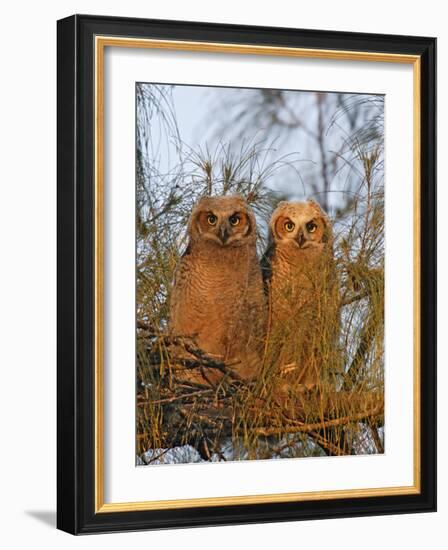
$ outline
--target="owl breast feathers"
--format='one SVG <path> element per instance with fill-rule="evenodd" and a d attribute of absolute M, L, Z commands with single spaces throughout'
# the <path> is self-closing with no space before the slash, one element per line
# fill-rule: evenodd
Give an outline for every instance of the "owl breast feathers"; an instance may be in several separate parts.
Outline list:
<path fill-rule="evenodd" d="M 280 373 L 288 373 L 288 385 L 298 384 L 313 388 L 321 379 L 323 366 L 329 363 L 334 347 L 337 328 L 337 310 L 338 296 L 332 247 L 333 241 L 332 227 L 329 219 L 317 202 L 311 200 L 306 202 L 281 202 L 271 216 L 269 245 L 262 262 L 264 275 L 269 294 L 271 316 L 269 336 L 271 352 Z"/>
<path fill-rule="evenodd" d="M 254 215 L 245 200 L 238 196 L 202 197 L 193 210 L 188 225 L 188 246 L 177 267 L 170 302 L 170 330 L 173 335 L 191 339 L 196 347 L 217 360 L 225 362 L 236 374 L 245 379 L 250 379 L 255 376 L 260 365 L 266 324 L 266 299 L 264 293 L 262 275 L 256 252 L 256 223 Z M 222 372 L 215 369 L 187 368 L 175 368 L 179 378 L 198 383 L 214 383 L 222 377 Z M 188 351 L 177 349 L 176 354 L 188 358 Z"/>

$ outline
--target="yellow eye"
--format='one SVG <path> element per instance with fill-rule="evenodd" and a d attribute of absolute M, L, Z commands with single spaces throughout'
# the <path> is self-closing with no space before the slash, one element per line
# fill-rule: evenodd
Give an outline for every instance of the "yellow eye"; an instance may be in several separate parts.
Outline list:
<path fill-rule="evenodd" d="M 207 220 L 208 224 L 212 226 L 216 225 L 217 221 L 217 217 L 214 215 L 209 215 L 207 218 Z"/>
<path fill-rule="evenodd" d="M 284 227 L 287 232 L 292 232 L 294 230 L 295 226 L 295 225 L 292 221 L 288 220 L 290 221 L 285 222 Z"/>
<path fill-rule="evenodd" d="M 238 216 L 234 215 L 232 215 L 229 219 L 230 224 L 233 226 L 237 226 L 240 222 L 240 218 Z"/>
<path fill-rule="evenodd" d="M 317 225 L 313 222 L 309 222 L 306 224 L 306 228 L 309 233 L 312 233 L 316 231 L 317 227 Z"/>

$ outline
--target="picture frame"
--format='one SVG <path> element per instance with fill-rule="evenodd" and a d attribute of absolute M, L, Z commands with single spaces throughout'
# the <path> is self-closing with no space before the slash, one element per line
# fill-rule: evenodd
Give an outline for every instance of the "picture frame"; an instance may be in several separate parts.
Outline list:
<path fill-rule="evenodd" d="M 58 21 L 57 33 L 58 141 L 57 168 L 58 190 L 58 270 L 57 493 L 57 528 L 72 534 L 346 517 L 436 511 L 436 42 L 434 38 L 265 27 L 75 15 Z M 111 138 L 105 131 L 105 95 L 109 93 L 105 76 L 105 53 L 108 48 L 145 51 L 180 52 L 190 55 L 233 56 L 236 65 L 240 56 L 258 59 L 266 55 L 273 65 L 287 59 L 318 59 L 337 63 L 336 68 L 350 62 L 365 64 L 385 63 L 390 73 L 404 65 L 412 69 L 412 137 L 413 150 L 410 169 L 413 179 L 411 220 L 413 224 L 413 254 L 412 265 L 413 327 L 411 388 L 412 408 L 406 412 L 412 420 L 412 484 L 351 488 L 332 490 L 290 491 L 203 497 L 153 499 L 150 493 L 141 500 L 111 502 L 105 499 L 105 486 L 111 478 L 110 470 L 105 471 L 105 404 L 106 377 L 104 314 L 106 296 L 103 282 L 108 267 L 104 262 L 105 248 L 115 244 L 106 241 L 105 228 L 108 203 L 104 154 L 106 140 Z M 128 118 L 134 115 L 134 105 L 129 105 Z M 395 349 L 398 359 L 405 350 Z M 132 446 L 132 440 L 121 444 Z"/>

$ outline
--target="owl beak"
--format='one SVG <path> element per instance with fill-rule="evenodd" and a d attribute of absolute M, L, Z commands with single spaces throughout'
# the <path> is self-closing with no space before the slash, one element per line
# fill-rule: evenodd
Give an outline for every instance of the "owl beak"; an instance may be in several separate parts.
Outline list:
<path fill-rule="evenodd" d="M 300 248 L 302 248 L 306 241 L 305 237 L 304 236 L 303 231 L 299 231 L 299 232 L 296 237 L 296 239 L 298 243 Z"/>
<path fill-rule="evenodd" d="M 229 237 L 230 236 L 226 226 L 222 224 L 219 230 L 219 237 L 222 243 L 225 244 Z"/>

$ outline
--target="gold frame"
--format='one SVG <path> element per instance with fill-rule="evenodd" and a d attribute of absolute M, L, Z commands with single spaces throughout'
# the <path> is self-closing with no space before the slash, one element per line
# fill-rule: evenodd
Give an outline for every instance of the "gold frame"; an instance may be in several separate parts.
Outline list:
<path fill-rule="evenodd" d="M 109 36 L 96 36 L 94 45 L 95 69 L 95 300 L 95 476 L 95 513 L 172 509 L 215 506 L 323 500 L 342 498 L 352 498 L 418 494 L 421 492 L 420 391 L 420 370 L 421 366 L 420 343 L 420 271 L 421 261 L 420 238 L 420 150 L 421 99 L 420 95 L 421 73 L 421 56 L 413 55 L 296 48 L 190 41 L 124 38 Z M 414 390 L 413 394 L 414 404 L 414 478 L 412 486 L 357 489 L 239 496 L 117 503 L 104 503 L 104 443 L 103 439 L 104 421 L 104 396 L 103 385 L 104 363 L 103 351 L 104 339 L 103 332 L 104 218 L 104 172 L 103 168 L 104 154 L 104 49 L 111 46 L 129 48 L 148 48 L 174 50 L 313 58 L 322 59 L 398 63 L 413 64 L 413 137 L 414 259 L 413 273 L 414 317 Z"/>

